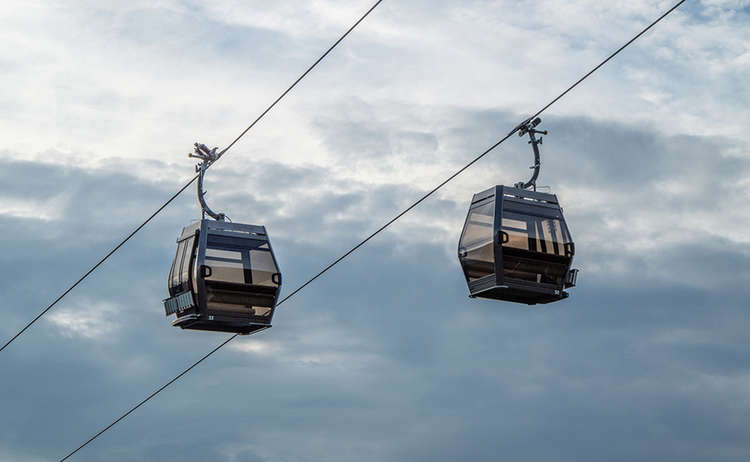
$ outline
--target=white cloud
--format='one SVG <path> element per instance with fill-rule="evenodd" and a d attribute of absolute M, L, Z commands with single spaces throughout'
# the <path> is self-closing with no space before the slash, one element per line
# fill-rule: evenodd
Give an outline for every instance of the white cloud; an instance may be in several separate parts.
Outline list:
<path fill-rule="evenodd" d="M 746 403 L 746 376 L 708 372 L 705 364 L 691 365 L 696 374 L 670 375 L 672 363 L 687 369 L 693 354 L 674 355 L 669 349 L 696 345 L 739 369 L 744 367 L 741 335 L 721 342 L 728 328 L 699 330 L 695 324 L 725 316 L 741 326 L 741 310 L 733 300 L 747 278 L 750 179 L 741 176 L 749 155 L 747 70 L 750 38 L 742 1 L 688 3 L 550 110 L 544 128 L 560 124 L 543 145 L 543 179 L 562 199 L 584 268 L 572 298 L 550 309 L 522 310 L 467 299 L 454 251 L 470 195 L 493 184 L 514 182 L 527 175 L 531 156 L 525 141 L 514 137 L 389 230 L 366 259 L 350 259 L 286 306 L 304 309 L 295 315 L 278 312 L 271 332 L 232 341 L 226 350 L 140 411 L 152 417 L 117 429 L 136 460 L 145 453 L 206 460 L 197 447 L 223 447 L 228 458 L 256 454 L 270 459 L 316 457 L 329 451 L 334 431 L 351 453 L 372 447 L 371 459 L 422 460 L 440 457 L 408 457 L 416 445 L 441 451 L 446 460 L 467 449 L 444 435 L 454 435 L 491 454 L 519 455 L 496 449 L 497 433 L 523 445 L 523 433 L 548 438 L 581 416 L 582 435 L 630 421 L 630 409 L 654 396 L 669 402 L 669 383 L 697 381 L 672 403 L 648 412 L 668 419 L 670 409 L 712 404 L 706 389 Z M 208 174 L 209 204 L 238 220 L 268 224 L 279 255 L 286 252 L 285 281 L 303 278 L 320 257 L 347 248 L 504 135 L 518 119 L 541 106 L 671 4 L 641 0 L 616 5 L 598 1 L 387 1 Z M 0 8 L 6 20 L 0 32 L 3 93 L 0 97 L 0 138 L 4 157 L 55 165 L 37 176 L 39 195 L 26 195 L 22 181 L 4 193 L 1 219 L 37 218 L 56 231 L 54 246 L 15 250 L 16 240 L 6 240 L 5 261 L 33 269 L 28 257 L 52 260 L 44 249 L 88 246 L 84 257 L 64 264 L 86 268 L 94 244 L 122 232 L 153 196 L 156 205 L 166 185 L 194 173 L 186 154 L 195 140 L 218 146 L 229 141 L 292 81 L 370 2 L 152 2 L 91 2 L 4 2 Z M 96 368 L 88 384 L 118 411 L 215 344 L 216 334 L 179 331 L 165 324 L 159 303 L 177 229 L 199 213 L 185 198 L 130 242 L 97 277 L 114 287 L 131 278 L 139 289 L 139 322 L 117 323 L 127 307 L 93 298 L 55 309 L 44 320 L 70 349 L 116 337 L 103 362 L 80 354 L 42 356 L 45 367 L 65 363 L 73 383 L 81 370 Z M 193 423 L 215 422 L 201 440 L 186 442 L 171 427 Z M 604 390 L 626 403 L 625 410 L 590 402 L 589 390 Z M 98 422 L 112 409 L 74 392 Z M 277 362 L 268 374 L 250 374 L 236 363 L 251 363 Z M 233 403 L 262 382 L 264 395 L 244 408 Z M 59 433 L 72 440 L 89 431 L 87 418 Z M 115 436 L 92 457 L 105 460 L 118 450 Z M 238 422 L 246 418 L 265 428 L 237 436 Z M 701 429 L 725 418 L 720 406 L 716 416 L 701 416 L 694 424 Z M 555 420 L 546 406 L 583 406 Z M 692 300 L 692 290 L 710 299 L 711 312 Z M 642 340 L 634 358 L 619 351 Z M 687 293 L 652 294 L 679 284 Z M 61 165 L 70 167 L 72 183 L 62 183 Z M 737 349 L 737 357 L 708 349 L 717 346 Z M 684 436 L 678 424 L 664 447 Z M 497 408 L 517 418 L 498 423 Z M 57 400 L 63 415 L 70 413 L 69 402 Z M 56 193 L 75 188 L 75 200 Z M 668 321 L 650 318 L 663 309 Z M 601 331 L 621 328 L 620 338 Z M 77 289 L 106 291 L 101 284 Z M 159 440 L 170 432 L 178 443 Z M 165 414 L 157 402 L 176 410 Z M 28 438 L 13 445 L 34 446 Z M 18 394 L 38 404 L 38 396 Z"/>
<path fill-rule="evenodd" d="M 281 346 L 273 342 L 259 340 L 255 340 L 248 338 L 240 338 L 229 344 L 229 348 L 239 352 L 258 355 L 277 354 L 282 350 Z"/>
<path fill-rule="evenodd" d="M 62 335 L 72 338 L 81 338 L 99 341 L 108 339 L 116 332 L 119 325 L 117 318 L 118 313 L 122 313 L 123 308 L 111 302 L 87 300 L 71 307 L 59 308 L 45 316 L 45 320 L 54 325 Z"/>
<path fill-rule="evenodd" d="M 56 198 L 50 201 L 28 200 L 15 197 L 4 197 L 0 196 L 0 215 L 5 215 L 16 218 L 27 218 L 39 220 L 45 222 L 49 222 L 61 219 L 65 201 L 60 198 Z"/>
<path fill-rule="evenodd" d="M 285 3 L 218 1 L 196 7 L 186 2 L 116 3 L 5 4 L 11 19 L 0 33 L 6 46 L 0 54 L 5 66 L 1 84 L 15 90 L 0 99 L 0 114 L 9 147 L 28 159 L 54 148 L 90 153 L 84 159 L 61 156 L 62 162 L 96 165 L 104 158 L 157 158 L 190 167 L 183 157 L 194 140 L 220 145 L 229 141 L 371 2 L 359 1 L 344 8 L 337 2 Z M 514 2 L 471 2 L 458 6 L 449 2 L 404 4 L 386 1 L 235 150 L 252 149 L 254 154 L 235 153 L 236 163 L 263 156 L 295 165 L 302 160 L 330 166 L 338 157 L 318 145 L 309 127 L 319 104 L 358 96 L 370 102 L 391 101 L 407 105 L 387 114 L 402 118 L 416 105 L 503 108 L 520 113 L 531 112 L 566 86 L 668 6 L 669 2 L 633 2 L 615 7 L 601 2 L 527 2 L 538 14 L 528 16 L 527 8 Z M 659 124 L 665 131 L 745 136 L 748 93 L 734 82 L 746 64 L 748 31 L 741 17 L 712 15 L 697 21 L 681 9 L 552 109 L 556 113 Z M 737 2 L 704 2 L 705 8 L 726 10 L 743 6 Z M 428 131 L 431 126 L 413 126 L 416 131 Z M 497 126 L 498 134 L 510 128 Z"/>
<path fill-rule="evenodd" d="M 278 340 L 270 340 L 271 335 L 267 334 L 264 338 L 241 337 L 228 344 L 230 349 L 238 352 L 269 359 L 287 366 L 313 367 L 334 370 L 344 370 L 349 377 L 366 372 L 376 370 L 384 365 L 387 359 L 371 350 L 373 344 L 360 337 L 350 329 L 334 325 L 336 320 L 328 314 L 309 316 L 306 322 L 315 328 L 299 338 L 288 338 L 284 341 Z"/>

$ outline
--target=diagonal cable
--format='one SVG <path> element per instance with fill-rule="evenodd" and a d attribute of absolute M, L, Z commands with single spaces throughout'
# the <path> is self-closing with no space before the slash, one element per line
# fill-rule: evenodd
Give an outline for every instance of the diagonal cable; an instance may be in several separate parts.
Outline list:
<path fill-rule="evenodd" d="M 184 371 L 156 390 L 124 414 L 97 433 L 84 443 L 63 458 L 62 458 L 60 462 L 65 461 L 105 432 L 125 418 L 156 395 L 187 373 L 240 334 L 234 334 L 227 339 L 186 369 Z"/>
<path fill-rule="evenodd" d="M 0 348 L 0 353 L 43 316 L 119 249 L 198 178 L 198 174 L 194 177 L 163 204 L 147 219 L 114 247 L 110 251 L 51 303 L 14 335 Z M 277 98 L 246 128 L 225 148 L 218 154 L 219 158 L 233 146 L 287 95 L 304 78 L 332 51 L 379 5 L 384 0 L 377 0 L 368 10 L 315 61 Z"/>
<path fill-rule="evenodd" d="M 143 222 L 121 241 L 76 281 L 63 292 L 51 303 L 6 342 L 0 349 L 1 352 L 51 309 L 61 300 L 109 258 L 113 254 L 128 241 L 178 196 L 196 180 L 197 174 L 186 184 L 174 194 L 154 212 Z"/>
<path fill-rule="evenodd" d="M 457 171 L 379 228 L 294 290 L 277 303 L 276 308 L 284 303 L 362 246 L 393 223 L 417 206 L 501 144 L 519 130 L 521 123 L 499 140 Z M 174 378 L 148 396 L 93 436 L 84 443 L 61 459 L 59 462 L 63 462 L 68 459 L 133 412 L 217 351 L 236 338 L 240 334 L 234 334 L 190 366 Z M 538 116 L 577 86 L 601 67 L 681 5 L 686 0 L 681 0 L 646 27 L 625 44 L 607 57 L 603 61 L 537 112 L 528 120 Z"/>
<path fill-rule="evenodd" d="M 233 146 L 252 128 L 288 93 L 310 72 L 342 41 L 384 0 L 378 0 L 335 42 L 303 73 L 264 111 L 242 132 L 225 148 L 219 153 L 218 157 L 220 157 Z"/>

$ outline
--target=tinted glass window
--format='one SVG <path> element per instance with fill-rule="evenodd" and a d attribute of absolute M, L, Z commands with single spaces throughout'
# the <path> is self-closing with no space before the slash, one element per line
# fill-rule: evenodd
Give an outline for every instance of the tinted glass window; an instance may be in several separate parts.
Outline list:
<path fill-rule="evenodd" d="M 184 252 L 185 245 L 185 241 L 179 242 L 175 257 L 173 264 L 173 271 L 171 272 L 171 276 L 170 287 L 177 287 L 180 283 L 179 278 L 180 274 L 180 270 L 182 263 L 182 259 Z"/>
<path fill-rule="evenodd" d="M 272 314 L 272 307 L 257 306 L 250 304 L 246 304 L 240 301 L 229 299 L 226 298 L 227 292 L 223 291 L 210 290 L 207 294 L 207 308 L 212 311 L 217 312 L 222 312 L 222 314 L 245 316 L 250 315 L 268 317 Z"/>
<path fill-rule="evenodd" d="M 227 250 L 207 248 L 205 256 L 205 264 L 211 268 L 210 275 L 205 278 L 207 280 L 214 280 L 234 283 L 239 284 L 243 284 L 250 281 L 246 281 L 243 260 L 243 251 Z"/>
<path fill-rule="evenodd" d="M 563 279 L 567 272 L 567 266 L 564 264 L 531 259 L 513 255 L 503 254 L 503 272 L 505 277 L 520 279 L 537 283 L 553 284 L 559 286 L 563 285 Z"/>
<path fill-rule="evenodd" d="M 235 239 L 227 242 L 226 238 L 219 240 L 210 235 L 205 257 L 205 264 L 211 268 L 211 275 L 206 278 L 207 282 L 213 280 L 241 284 L 248 284 L 278 287 L 280 279 L 274 275 L 279 273 L 267 242 L 247 239 L 243 240 Z"/>
<path fill-rule="evenodd" d="M 549 254 L 564 255 L 563 244 L 567 242 L 563 239 L 561 223 L 560 220 L 552 219 L 543 219 L 537 222 L 539 238 L 544 241 L 544 250 Z"/>
<path fill-rule="evenodd" d="M 172 263 L 168 278 L 168 286 L 170 291 L 170 295 L 174 295 L 172 292 L 173 282 L 173 278 L 175 270 L 176 262 L 176 255 L 175 258 Z M 179 250 L 179 246 L 178 244 L 178 248 Z"/>
<path fill-rule="evenodd" d="M 512 212 L 504 212 L 501 229 L 503 233 L 502 246 L 509 247 L 533 252 L 544 253 L 552 255 L 565 256 L 565 245 L 570 242 L 565 224 L 561 220 L 521 214 Z"/>
<path fill-rule="evenodd" d="M 226 236 L 209 234 L 205 254 L 205 265 L 211 268 L 209 276 L 205 277 L 206 287 L 206 304 L 209 311 L 237 317 L 257 316 L 270 317 L 280 281 L 270 248 L 267 241 L 252 239 L 243 239 Z M 258 286 L 271 286 L 267 288 Z"/>
<path fill-rule="evenodd" d="M 185 245 L 184 255 L 182 260 L 180 280 L 183 285 L 185 291 L 188 287 L 188 283 L 190 275 L 190 266 L 192 262 L 194 243 L 195 237 L 188 239 L 184 241 Z"/>
<path fill-rule="evenodd" d="M 526 218 L 520 215 L 511 213 L 505 213 L 502 219 L 501 228 L 504 233 L 502 243 L 505 246 L 517 248 L 525 250 L 530 250 L 529 242 L 530 242 L 529 236 L 534 236 L 533 222 L 530 223 Z"/>
<path fill-rule="evenodd" d="M 483 244 L 488 241 L 492 241 L 492 235 L 494 220 L 494 200 L 488 203 L 474 208 L 470 210 L 466 222 L 462 235 L 460 243 L 461 247 L 468 248 Z"/>
<path fill-rule="evenodd" d="M 494 273 L 493 227 L 494 223 L 494 200 L 480 206 L 470 209 L 459 244 L 459 256 L 467 279 L 471 281 Z"/>
<path fill-rule="evenodd" d="M 250 250 L 250 258 L 252 282 L 254 284 L 270 286 L 278 286 L 278 279 L 274 283 L 274 276 L 278 271 L 270 251 L 258 249 L 259 250 Z"/>

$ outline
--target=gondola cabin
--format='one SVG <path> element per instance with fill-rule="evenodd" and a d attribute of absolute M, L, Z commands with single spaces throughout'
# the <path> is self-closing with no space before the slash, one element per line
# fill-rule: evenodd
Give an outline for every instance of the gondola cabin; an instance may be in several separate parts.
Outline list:
<path fill-rule="evenodd" d="M 577 270 L 571 269 L 575 248 L 556 195 L 500 185 L 474 195 L 459 242 L 458 255 L 469 288 L 470 296 L 521 303 L 530 305 L 553 302 L 569 297 L 565 289 L 575 286 Z"/>
<path fill-rule="evenodd" d="M 168 285 L 170 297 L 164 301 L 166 316 L 175 315 L 172 324 L 181 328 L 249 334 L 270 327 L 281 284 L 281 276 L 265 228 L 259 226 L 204 219 L 184 228 L 177 242 L 177 250 L 169 275 Z"/>

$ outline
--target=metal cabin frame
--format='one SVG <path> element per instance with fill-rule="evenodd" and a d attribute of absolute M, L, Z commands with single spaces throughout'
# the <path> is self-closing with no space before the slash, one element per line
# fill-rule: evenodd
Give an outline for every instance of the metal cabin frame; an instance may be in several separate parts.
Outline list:
<path fill-rule="evenodd" d="M 462 256 L 461 240 L 459 244 L 458 253 L 470 293 L 471 298 L 477 297 L 517 302 L 532 305 L 538 303 L 542 304 L 556 301 L 569 297 L 565 289 L 576 285 L 577 270 L 571 268 L 574 251 L 574 246 L 566 224 L 561 232 L 567 233 L 570 242 L 565 249 L 566 257 L 529 252 L 534 260 L 547 261 L 566 265 L 566 272 L 562 284 L 554 284 L 530 281 L 504 276 L 504 252 L 503 241 L 502 220 L 504 211 L 560 220 L 561 223 L 565 223 L 559 203 L 556 195 L 499 185 L 474 195 L 461 236 L 465 235 L 472 209 L 486 205 L 494 199 L 494 212 L 492 232 L 492 247 L 494 255 L 494 273 L 471 281 L 463 262 L 463 257 L 467 254 L 465 249 Z"/>
<path fill-rule="evenodd" d="M 173 262 L 169 280 L 169 289 L 171 297 L 164 300 L 166 316 L 176 314 L 172 324 L 187 329 L 232 332 L 242 334 L 248 334 L 271 327 L 271 323 L 281 286 L 281 274 L 266 231 L 264 226 L 251 225 L 203 219 L 184 228 L 178 240 L 178 253 Z M 205 265 L 209 234 L 240 245 L 251 240 L 267 246 L 277 271 L 273 276 L 276 287 L 253 286 L 252 297 L 271 308 L 267 316 L 257 316 L 249 313 L 228 315 L 227 312 L 208 310 L 206 283 L 205 277 L 210 277 L 210 268 Z M 174 276 L 178 279 L 179 284 L 174 284 Z M 178 254 L 182 246 L 183 250 L 182 257 Z M 181 272 L 177 277 L 175 271 Z M 187 269 L 187 278 L 184 277 Z M 190 261 L 185 261 L 186 256 Z"/>

